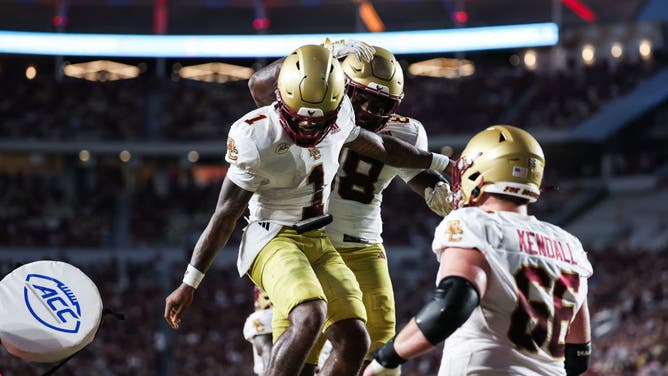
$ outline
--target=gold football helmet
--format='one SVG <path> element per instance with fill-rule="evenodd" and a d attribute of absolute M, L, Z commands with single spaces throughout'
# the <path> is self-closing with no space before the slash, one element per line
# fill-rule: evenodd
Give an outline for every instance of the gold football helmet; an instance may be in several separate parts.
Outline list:
<path fill-rule="evenodd" d="M 404 78 L 401 66 L 391 52 L 375 45 L 375 53 L 373 59 L 368 63 L 361 60 L 354 54 L 349 55 L 342 63 L 343 70 L 347 77 L 346 93 L 350 98 L 353 105 L 357 124 L 365 129 L 376 132 L 382 129 L 387 123 L 391 115 L 395 112 L 403 97 Z"/>
<path fill-rule="evenodd" d="M 263 290 L 256 286 L 254 286 L 254 306 L 256 311 L 268 309 L 272 307 L 272 303 L 267 293 Z"/>
<path fill-rule="evenodd" d="M 494 125 L 477 134 L 471 138 L 458 160 L 452 164 L 452 182 L 455 207 L 468 206 L 477 202 L 484 192 L 509 195 L 527 199 L 531 202 L 535 202 L 540 194 L 540 187 L 543 176 L 545 160 L 542 148 L 532 135 L 525 131 L 516 127 L 507 125 Z"/>
<path fill-rule="evenodd" d="M 345 79 L 339 62 L 333 58 L 330 50 L 324 47 L 316 45 L 304 45 L 285 58 L 280 71 L 277 82 L 278 99 L 282 126 L 295 144 L 304 147 L 312 147 L 319 143 L 327 134 L 337 119 L 338 111 L 344 95 Z"/>

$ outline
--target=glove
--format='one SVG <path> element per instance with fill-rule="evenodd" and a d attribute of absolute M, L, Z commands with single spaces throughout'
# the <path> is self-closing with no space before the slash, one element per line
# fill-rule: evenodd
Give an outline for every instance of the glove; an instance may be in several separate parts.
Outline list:
<path fill-rule="evenodd" d="M 329 38 L 326 38 L 324 45 L 326 48 L 330 49 L 333 55 L 336 59 L 340 59 L 352 54 L 356 56 L 358 59 L 367 63 L 373 59 L 375 52 L 375 48 L 361 41 L 353 39 L 344 39 L 333 42 L 331 42 Z"/>
<path fill-rule="evenodd" d="M 425 188 L 424 195 L 427 206 L 435 213 L 440 216 L 444 217 L 452 211 L 453 205 L 453 198 L 449 183 L 440 181 L 433 188 L 429 187 Z"/>
<path fill-rule="evenodd" d="M 397 376 L 401 375 L 401 366 L 394 368 L 386 368 L 379 363 L 375 358 L 366 368 L 363 374 L 365 376 Z"/>

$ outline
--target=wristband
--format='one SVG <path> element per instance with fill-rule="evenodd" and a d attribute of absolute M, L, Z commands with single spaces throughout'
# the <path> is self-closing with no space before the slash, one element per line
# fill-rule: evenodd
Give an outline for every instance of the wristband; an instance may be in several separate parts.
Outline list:
<path fill-rule="evenodd" d="M 431 153 L 432 155 L 432 160 L 429 169 L 439 171 L 444 171 L 450 163 L 450 159 L 446 156 L 441 154 L 435 153 Z"/>
<path fill-rule="evenodd" d="M 393 338 L 374 352 L 373 357 L 379 364 L 386 368 L 392 369 L 398 367 L 406 361 L 406 359 L 404 359 L 396 353 L 394 346 L 394 338 Z"/>
<path fill-rule="evenodd" d="M 188 264 L 187 268 L 182 281 L 183 283 L 196 289 L 203 279 L 205 274 L 201 272 L 196 268 L 190 264 Z"/>

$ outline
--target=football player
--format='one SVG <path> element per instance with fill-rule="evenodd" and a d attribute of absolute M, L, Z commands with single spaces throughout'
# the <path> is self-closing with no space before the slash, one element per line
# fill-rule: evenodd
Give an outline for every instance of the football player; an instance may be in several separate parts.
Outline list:
<path fill-rule="evenodd" d="M 441 175 L 429 170 L 399 169 L 388 166 L 382 162 L 359 154 L 345 147 L 339 159 L 340 166 L 334 181 L 328 209 L 335 219 L 326 228 L 327 233 L 348 267 L 353 271 L 362 291 L 367 317 L 367 328 L 371 341 L 370 351 L 365 359 L 371 360 L 370 353 L 388 341 L 395 333 L 395 316 L 394 295 L 381 235 L 382 229 L 381 213 L 382 193 L 396 175 L 400 176 L 415 191 L 426 198 L 428 206 L 441 216 L 445 216 L 451 209 L 449 186 Z M 372 52 L 355 54 L 355 50 L 366 48 L 362 42 L 350 40 L 346 42 L 349 46 L 347 51 L 348 55 L 342 63 L 343 70 L 346 76 L 346 94 L 350 98 L 355 114 L 356 125 L 373 132 L 389 135 L 407 142 L 420 149 L 427 150 L 427 137 L 423 125 L 415 119 L 398 115 L 395 112 L 403 97 L 404 78 L 402 68 L 392 53 L 380 47 L 368 47 Z M 280 62 L 256 73 L 248 83 L 257 105 L 270 98 L 264 91 L 273 87 L 271 83 Z M 324 339 L 322 337 L 307 360 L 308 367 L 315 367 Z"/>
<path fill-rule="evenodd" d="M 332 180 L 338 168 L 338 157 L 344 144 L 358 153 L 397 167 L 443 170 L 450 161 L 445 156 L 420 150 L 402 141 L 378 135 L 355 126 L 352 107 L 344 92 L 345 80 L 340 63 L 333 58 L 331 49 L 315 45 L 306 45 L 299 48 L 286 58 L 278 76 L 278 99 L 275 103 L 252 111 L 233 124 L 229 132 L 226 160 L 231 164 L 222 186 L 216 209 L 196 245 L 181 285 L 167 297 L 164 316 L 170 326 L 176 330 L 180 325 L 183 312 L 192 302 L 195 290 L 220 249 L 225 245 L 239 217 L 249 206 L 250 218 L 241 242 L 237 264 L 240 275 L 247 274 L 255 285 L 265 290 L 273 302 L 274 317 L 272 321 L 274 343 L 266 375 L 296 375 L 300 373 L 309 352 L 323 330 L 333 347 L 331 372 L 354 375 L 358 372 L 370 343 L 364 324 L 366 316 L 358 283 L 321 228 L 332 218 L 326 213 Z M 276 317 L 288 317 L 288 326 L 276 326 Z"/>
<path fill-rule="evenodd" d="M 451 211 L 435 230 L 433 249 L 440 261 L 434 296 L 394 338 L 374 353 L 374 361 L 365 369 L 364 376 L 399 375 L 402 363 L 429 350 L 446 339 L 439 375 L 579 375 L 587 370 L 590 356 L 590 325 L 587 301 L 587 281 L 593 271 L 579 240 L 564 230 L 527 214 L 527 205 L 538 200 L 545 162 L 544 154 L 538 142 L 526 131 L 507 125 L 491 126 L 474 136 L 452 168 L 452 180 L 455 205 L 462 208 Z"/>
<path fill-rule="evenodd" d="M 265 369 L 268 364 L 272 346 L 272 331 L 271 327 L 272 315 L 272 304 L 270 299 L 266 292 L 256 286 L 254 288 L 254 304 L 255 310 L 246 320 L 244 324 L 243 331 L 244 338 L 252 344 L 254 365 L 253 370 L 256 376 L 260 376 L 264 375 Z"/>

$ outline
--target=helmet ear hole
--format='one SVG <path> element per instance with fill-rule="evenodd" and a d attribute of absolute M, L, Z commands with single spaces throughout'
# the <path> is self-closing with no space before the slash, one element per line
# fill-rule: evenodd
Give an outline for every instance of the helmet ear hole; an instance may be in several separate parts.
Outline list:
<path fill-rule="evenodd" d="M 471 193 L 472 197 L 474 197 L 474 198 L 479 196 L 480 192 L 480 188 L 478 187 L 477 187 L 473 189 Z"/>

